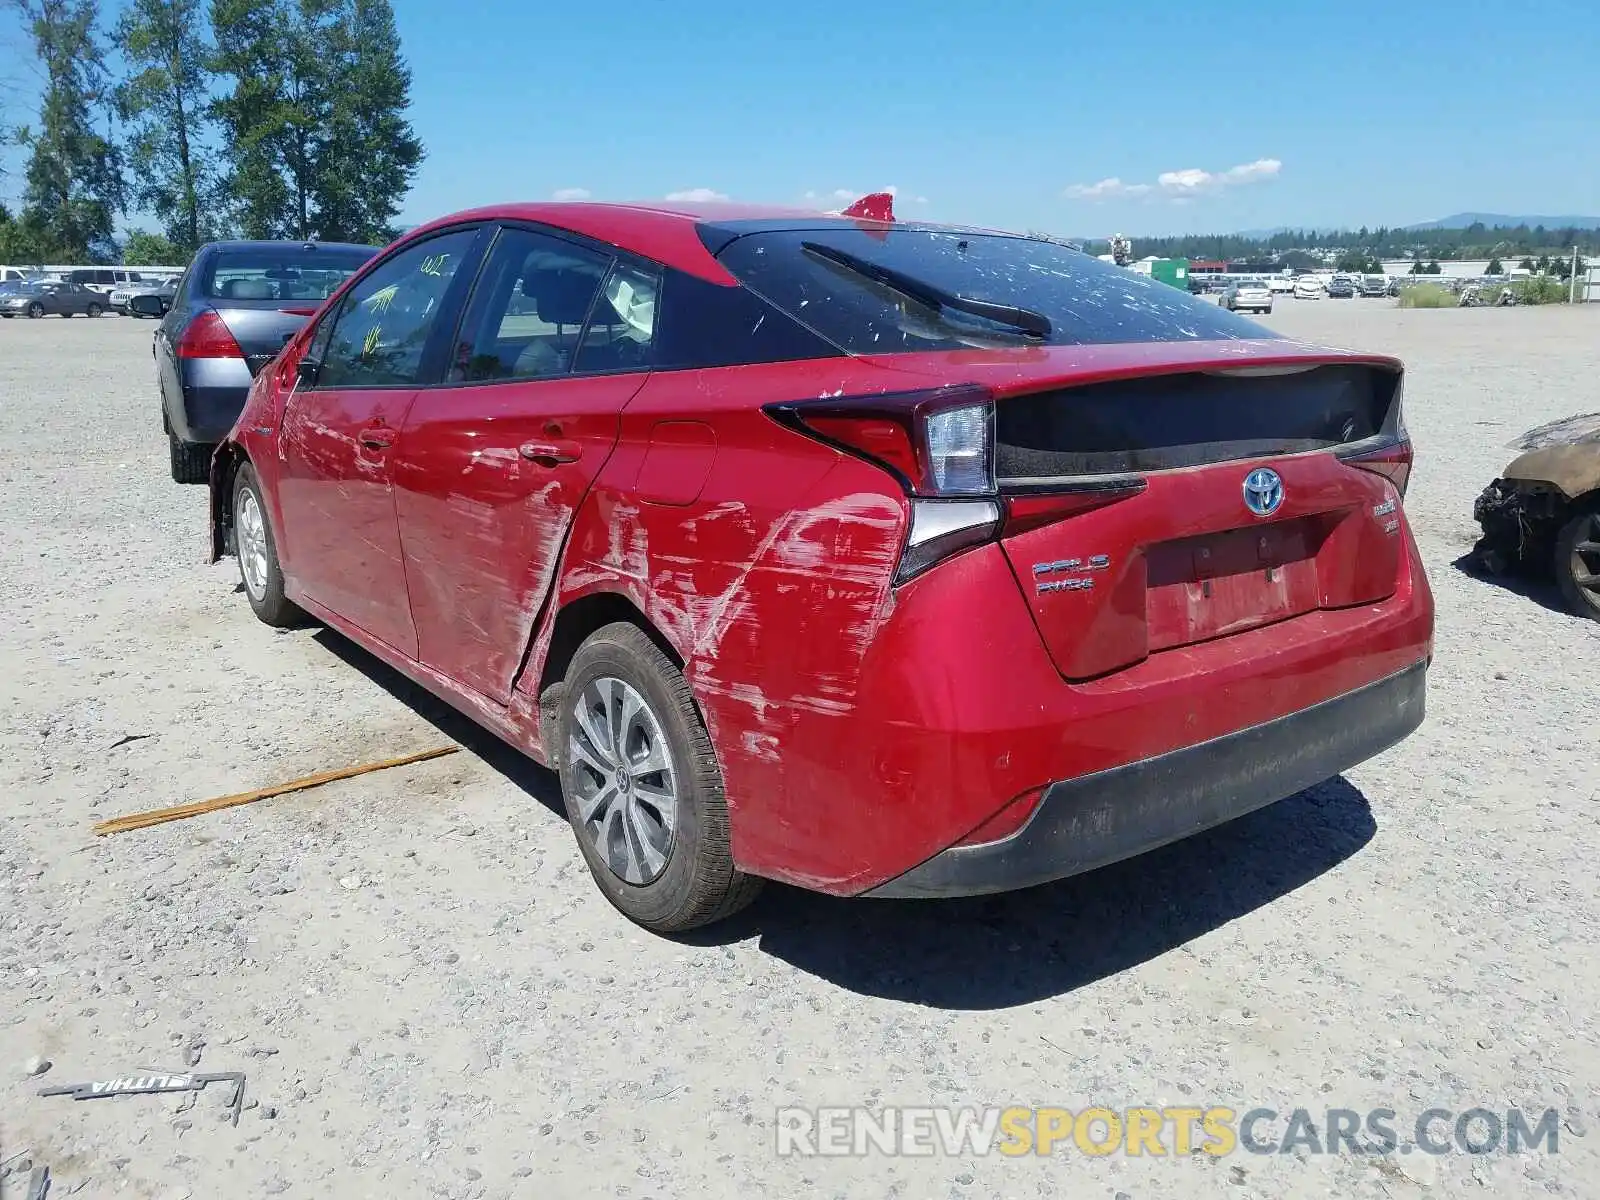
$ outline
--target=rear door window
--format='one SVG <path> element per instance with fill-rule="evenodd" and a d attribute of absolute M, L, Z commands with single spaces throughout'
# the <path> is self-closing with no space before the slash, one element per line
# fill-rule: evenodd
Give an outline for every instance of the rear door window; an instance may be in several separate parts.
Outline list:
<path fill-rule="evenodd" d="M 636 340 L 624 347 L 610 345 L 610 329 L 591 325 L 591 314 L 598 312 L 597 299 L 612 263 L 611 256 L 544 233 L 522 228 L 502 228 L 482 268 L 459 335 L 448 378 L 451 383 L 538 379 L 568 374 L 582 355 L 587 371 L 621 367 L 624 354 L 647 355 L 653 320 L 653 284 L 631 283 L 626 298 L 633 321 L 643 312 L 646 326 L 642 345 Z M 613 305 L 605 305 L 610 317 L 622 319 Z"/>
<path fill-rule="evenodd" d="M 809 229 L 759 229 L 733 238 L 718 254 L 724 266 L 753 291 L 839 347 L 856 355 L 984 347 L 1261 338 L 1268 335 L 1257 325 L 1168 285 L 1056 243 L 999 234 L 915 228 L 857 228 L 841 223 Z M 737 232 L 737 226 L 721 226 L 716 233 Z"/>
<path fill-rule="evenodd" d="M 441 311 L 450 284 L 472 246 L 478 230 L 464 229 L 433 237 L 406 248 L 360 279 L 345 296 L 333 324 L 317 379 L 317 387 L 360 388 L 416 384 L 421 373 L 424 351 Z"/>

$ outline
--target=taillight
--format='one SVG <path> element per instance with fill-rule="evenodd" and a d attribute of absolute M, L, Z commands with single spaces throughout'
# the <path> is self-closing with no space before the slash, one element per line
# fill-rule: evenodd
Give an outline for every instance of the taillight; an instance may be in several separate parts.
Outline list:
<path fill-rule="evenodd" d="M 1045 485 L 1035 491 L 1025 491 L 1006 496 L 1006 516 L 1003 533 L 1012 536 L 1099 508 L 1147 491 L 1148 483 L 1144 478 L 1136 476 L 1109 476 L 1102 479 L 1089 480 L 1071 484 Z"/>
<path fill-rule="evenodd" d="M 180 339 L 177 349 L 177 357 L 189 359 L 244 358 L 243 352 L 223 319 L 215 310 L 207 310 L 194 319 L 185 330 Z"/>
<path fill-rule="evenodd" d="M 766 411 L 781 423 L 882 468 L 895 477 L 911 499 L 911 524 L 895 580 L 902 583 L 959 551 L 994 539 L 1001 517 L 994 472 L 993 397 L 986 389 L 969 384 L 933 389 L 767 405 Z"/>
<path fill-rule="evenodd" d="M 912 497 L 994 496 L 993 397 L 984 387 L 961 385 L 934 389 L 768 405 L 767 411 L 781 422 L 891 471 Z"/>
<path fill-rule="evenodd" d="M 1341 459 L 1350 465 L 1382 475 L 1391 481 L 1403 499 L 1405 495 L 1414 459 L 1413 447 L 1408 438 L 1398 438 L 1382 446 L 1365 452 L 1352 455 L 1339 455 Z"/>
<path fill-rule="evenodd" d="M 1391 412 L 1392 422 L 1385 421 L 1385 432 L 1381 440 L 1350 452 L 1336 452 L 1337 457 L 1352 466 L 1379 474 L 1390 480 L 1401 497 L 1405 495 L 1414 460 L 1414 453 L 1404 416 L 1404 377 L 1396 377 Z"/>

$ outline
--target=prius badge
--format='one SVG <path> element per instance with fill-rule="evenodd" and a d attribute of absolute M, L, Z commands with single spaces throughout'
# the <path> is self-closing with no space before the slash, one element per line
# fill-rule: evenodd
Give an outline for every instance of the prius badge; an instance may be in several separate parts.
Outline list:
<path fill-rule="evenodd" d="M 1243 495 L 1246 506 L 1254 514 L 1261 517 L 1270 516 L 1280 507 L 1284 497 L 1283 483 L 1278 473 L 1269 468 L 1258 468 L 1248 473 L 1243 482 Z"/>

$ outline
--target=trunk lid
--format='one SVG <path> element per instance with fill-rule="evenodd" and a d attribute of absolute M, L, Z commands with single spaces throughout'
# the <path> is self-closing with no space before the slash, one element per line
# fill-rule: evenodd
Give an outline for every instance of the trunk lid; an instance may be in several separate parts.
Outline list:
<path fill-rule="evenodd" d="M 1312 612 L 1374 603 L 1394 594 L 1402 553 L 1398 491 L 1384 475 L 1352 465 L 1346 458 L 1400 437 L 1400 367 L 1393 359 L 1316 350 L 1285 341 L 1056 348 L 974 356 L 959 374 L 995 390 L 996 474 L 1013 516 L 1001 543 L 1055 664 L 1068 680 L 1088 680 L 1133 665 L 1154 652 L 1225 637 Z"/>
<path fill-rule="evenodd" d="M 213 302 L 215 309 L 229 329 L 240 348 L 253 376 L 259 373 L 280 351 L 316 310 L 320 302 L 220 299 Z"/>

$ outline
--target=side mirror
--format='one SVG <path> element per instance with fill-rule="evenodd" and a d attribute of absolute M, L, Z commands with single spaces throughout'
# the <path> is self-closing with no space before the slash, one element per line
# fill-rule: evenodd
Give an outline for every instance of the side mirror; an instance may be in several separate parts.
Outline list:
<path fill-rule="evenodd" d="M 316 384 L 322 363 L 307 356 L 303 356 L 299 361 L 296 368 L 298 385 L 310 387 Z"/>
<path fill-rule="evenodd" d="M 161 298 L 152 294 L 139 294 L 129 298 L 127 307 L 133 312 L 142 316 L 157 317 L 164 315 L 165 309 Z"/>

